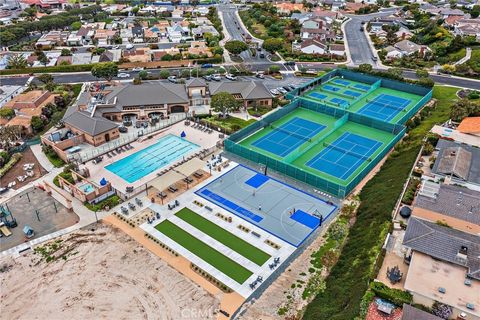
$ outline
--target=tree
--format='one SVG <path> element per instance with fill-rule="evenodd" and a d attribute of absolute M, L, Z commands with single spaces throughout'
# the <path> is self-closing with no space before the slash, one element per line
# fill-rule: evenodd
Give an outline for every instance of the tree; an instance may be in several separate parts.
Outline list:
<path fill-rule="evenodd" d="M 394 78 L 399 80 L 403 79 L 403 73 L 402 69 L 398 68 L 391 68 L 386 72 Z"/>
<path fill-rule="evenodd" d="M 222 117 L 225 117 L 229 112 L 238 110 L 240 107 L 240 102 L 234 98 L 232 94 L 225 92 L 221 92 L 212 96 L 210 105 L 213 110 L 220 113 Z"/>
<path fill-rule="evenodd" d="M 248 49 L 248 45 L 245 42 L 237 40 L 232 40 L 234 41 L 230 41 L 226 42 L 224 46 L 226 50 L 227 50 L 232 54 L 237 55 L 244 51 Z"/>
<path fill-rule="evenodd" d="M 106 81 L 110 81 L 115 77 L 117 76 L 118 72 L 118 67 L 115 63 L 111 62 L 106 62 L 108 63 L 101 63 L 97 64 L 92 68 L 91 72 L 94 77 L 98 78 L 102 78 L 106 80 Z"/>
<path fill-rule="evenodd" d="M 82 27 L 82 23 L 80 21 L 77 21 L 73 22 L 70 26 L 71 30 L 75 31 L 78 30 Z"/>
<path fill-rule="evenodd" d="M 420 78 L 428 78 L 429 76 L 429 74 L 427 70 L 423 69 L 419 69 L 417 70 L 416 71 L 416 76 Z"/>
<path fill-rule="evenodd" d="M 480 116 L 480 104 L 470 101 L 467 99 L 462 99 L 454 104 L 451 109 L 450 113 L 450 117 L 453 121 L 458 122 L 462 121 L 465 117 L 474 116 Z"/>
<path fill-rule="evenodd" d="M 141 80 L 145 80 L 147 78 L 148 74 L 148 72 L 144 70 L 143 70 L 139 72 L 138 76 Z"/>
<path fill-rule="evenodd" d="M 36 132 L 38 132 L 42 130 L 44 126 L 44 123 L 42 119 L 38 116 L 33 116 L 31 119 L 31 125 L 32 129 Z"/>
<path fill-rule="evenodd" d="M 27 61 L 23 55 L 21 54 L 13 54 L 15 55 L 11 55 L 8 59 L 7 65 L 9 69 L 22 69 L 27 67 Z"/>
<path fill-rule="evenodd" d="M 167 70 L 161 70 L 159 74 L 159 77 L 162 79 L 166 79 L 170 76 L 170 72 Z"/>
<path fill-rule="evenodd" d="M 474 5 L 471 11 L 470 12 L 471 18 L 475 19 L 475 18 L 479 17 L 480 13 L 480 5 Z"/>
<path fill-rule="evenodd" d="M 280 71 L 280 67 L 277 65 L 273 65 L 269 67 L 269 73 L 278 73 Z"/>
<path fill-rule="evenodd" d="M 284 43 L 284 40 L 279 38 L 270 38 L 266 40 L 263 43 L 262 47 L 266 50 L 272 53 L 279 50 L 283 47 Z"/>
<path fill-rule="evenodd" d="M 54 81 L 54 77 L 51 74 L 45 73 L 43 74 L 42 74 L 37 77 L 39 81 L 40 81 L 45 84 L 50 83 Z"/>
<path fill-rule="evenodd" d="M 0 110 L 0 118 L 9 119 L 13 118 L 15 115 L 15 111 L 13 109 L 7 108 L 3 108 L 1 109 Z"/>
<path fill-rule="evenodd" d="M 373 69 L 372 65 L 368 64 L 360 64 L 358 68 L 359 71 L 365 73 L 370 73 Z"/>
<path fill-rule="evenodd" d="M 21 126 L 15 125 L 11 126 L 4 126 L 0 128 L 0 147 L 5 150 L 7 151 L 11 149 L 13 145 L 12 143 L 17 141 L 21 139 L 23 130 L 22 130 Z"/>
<path fill-rule="evenodd" d="M 68 49 L 64 48 L 66 49 L 62 49 L 61 54 L 61 56 L 71 56 L 72 54 L 72 52 Z"/>

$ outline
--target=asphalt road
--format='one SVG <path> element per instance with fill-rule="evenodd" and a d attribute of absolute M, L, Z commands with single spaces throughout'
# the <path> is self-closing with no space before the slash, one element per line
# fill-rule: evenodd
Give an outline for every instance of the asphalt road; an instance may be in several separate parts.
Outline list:
<path fill-rule="evenodd" d="M 367 22 L 374 18 L 378 17 L 387 16 L 391 14 L 396 9 L 392 8 L 377 13 L 366 15 L 347 15 L 351 20 L 345 23 L 345 38 L 349 48 L 352 61 L 353 65 L 366 64 L 371 64 L 372 66 L 376 66 L 376 62 L 372 60 L 373 54 L 364 31 L 360 30 L 365 26 L 361 24 Z"/>

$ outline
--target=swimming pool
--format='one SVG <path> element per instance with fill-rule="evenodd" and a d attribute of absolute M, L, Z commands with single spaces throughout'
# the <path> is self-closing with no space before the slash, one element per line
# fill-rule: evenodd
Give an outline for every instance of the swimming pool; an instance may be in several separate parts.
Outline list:
<path fill-rule="evenodd" d="M 130 183 L 134 182 L 153 172 L 159 168 L 167 165 L 187 154 L 199 148 L 199 146 L 179 137 L 170 134 L 161 138 L 154 144 L 131 155 L 115 162 L 105 167 L 108 170 Z"/>
<path fill-rule="evenodd" d="M 83 191 L 83 192 L 87 194 L 93 192 L 94 190 L 94 186 L 89 183 L 84 183 L 86 184 L 79 185 L 78 188 Z"/>

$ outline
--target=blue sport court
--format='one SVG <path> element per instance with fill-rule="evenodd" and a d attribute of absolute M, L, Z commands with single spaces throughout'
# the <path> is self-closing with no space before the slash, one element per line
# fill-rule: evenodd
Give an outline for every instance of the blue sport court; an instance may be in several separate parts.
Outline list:
<path fill-rule="evenodd" d="M 296 117 L 277 128 L 273 128 L 273 130 L 266 135 L 251 144 L 256 147 L 281 157 L 285 156 L 310 139 L 322 131 L 326 126 L 298 117 Z"/>
<path fill-rule="evenodd" d="M 327 84 L 322 86 L 322 89 L 327 90 L 333 92 L 337 92 L 341 90 L 341 88 L 333 86 Z"/>
<path fill-rule="evenodd" d="M 346 90 L 342 93 L 349 96 L 350 96 L 354 98 L 356 98 L 362 95 L 361 93 L 354 91 L 350 90 Z"/>
<path fill-rule="evenodd" d="M 338 178 L 344 180 L 348 179 L 353 172 L 366 161 L 371 161 L 370 158 L 382 144 L 381 142 L 354 134 L 349 132 L 346 132 L 329 145 L 325 145 L 325 148 L 317 155 L 308 161 L 306 165 L 317 170 Z"/>
<path fill-rule="evenodd" d="M 322 100 L 328 97 L 327 96 L 327 95 L 322 94 L 318 92 L 313 92 L 309 93 L 309 96 L 314 98 Z"/>
<path fill-rule="evenodd" d="M 370 90 L 370 86 L 361 84 L 355 84 L 353 87 L 357 89 L 359 89 L 363 91 L 367 91 Z"/>
<path fill-rule="evenodd" d="M 296 247 L 300 246 L 312 233 L 319 228 L 319 216 L 323 217 L 323 221 L 332 218 L 337 208 L 335 204 L 329 203 L 278 180 L 262 174 L 242 165 L 238 165 L 195 192 L 196 195 L 205 199 L 210 207 L 219 206 L 233 215 L 244 220 L 241 224 L 253 231 L 254 227 L 251 224 Z M 256 183 L 252 185 L 252 181 L 263 182 L 262 184 Z M 213 208 L 215 212 L 219 212 L 219 208 Z M 275 242 L 275 238 L 269 238 Z M 278 239 L 277 243 L 282 245 Z"/>
<path fill-rule="evenodd" d="M 336 84 L 343 85 L 341 86 L 346 86 L 350 85 L 350 82 L 346 80 L 342 79 L 335 79 L 332 81 Z"/>
<path fill-rule="evenodd" d="M 358 112 L 358 113 L 374 118 L 385 121 L 390 121 L 397 116 L 400 112 L 404 112 L 406 107 L 411 103 L 411 100 L 398 97 L 386 94 L 380 94 L 373 99 L 367 102 Z"/>
<path fill-rule="evenodd" d="M 331 102 L 338 105 L 347 106 L 350 104 L 345 100 L 335 97 L 335 98 L 330 99 L 330 103 Z"/>

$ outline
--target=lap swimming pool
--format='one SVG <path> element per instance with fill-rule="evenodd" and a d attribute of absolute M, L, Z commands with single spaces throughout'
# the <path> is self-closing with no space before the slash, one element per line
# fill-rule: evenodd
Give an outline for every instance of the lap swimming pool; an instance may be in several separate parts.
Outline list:
<path fill-rule="evenodd" d="M 159 168 L 167 165 L 187 154 L 199 148 L 199 146 L 179 137 L 170 134 L 159 139 L 158 142 L 146 148 L 113 163 L 105 167 L 108 170 L 130 183 L 134 182 L 153 172 Z"/>

